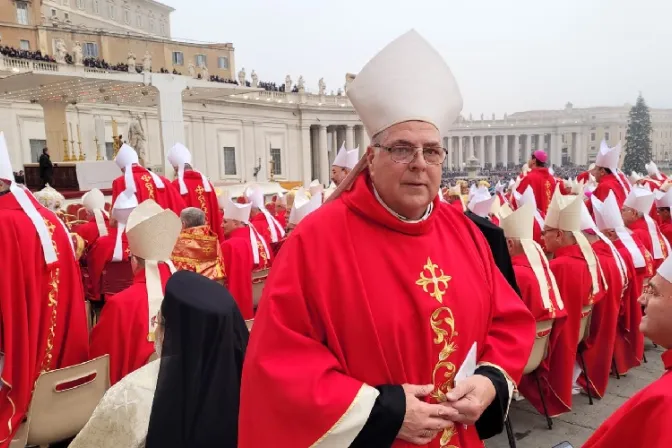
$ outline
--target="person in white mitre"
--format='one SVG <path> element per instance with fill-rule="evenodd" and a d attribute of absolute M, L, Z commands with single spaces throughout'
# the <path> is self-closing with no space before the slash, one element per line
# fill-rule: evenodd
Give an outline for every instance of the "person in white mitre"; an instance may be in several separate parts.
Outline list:
<path fill-rule="evenodd" d="M 479 187 L 470 200 L 467 206 L 468 210 L 476 215 L 489 220 L 492 220 L 491 216 L 494 214 L 491 211 L 498 196 L 491 195 L 486 187 Z"/>
<path fill-rule="evenodd" d="M 91 246 L 99 237 L 108 235 L 110 231 L 109 215 L 105 209 L 105 199 L 103 194 L 99 189 L 94 188 L 82 196 L 82 204 L 87 212 L 88 222 L 77 225 L 73 227 L 73 232 L 81 236 L 84 240 L 87 248 Z"/>
<path fill-rule="evenodd" d="M 339 151 L 332 164 L 331 171 L 331 181 L 338 187 L 341 183 L 356 165 L 359 159 L 359 147 L 352 150 L 346 150 L 344 142 Z"/>
<path fill-rule="evenodd" d="M 229 292 L 220 284 L 190 271 L 178 271 L 166 284 L 165 298 L 156 317 L 157 324 L 153 333 L 155 353 L 160 357 L 126 376 L 108 390 L 94 411 L 90 419 L 71 444 L 69 448 L 142 448 L 147 447 L 176 448 L 237 447 L 238 392 L 248 337 L 247 328 Z"/>
<path fill-rule="evenodd" d="M 258 187 L 248 187 L 245 192 L 245 196 L 247 200 L 252 206 L 250 223 L 256 228 L 259 233 L 269 245 L 272 243 L 277 243 L 285 237 L 285 230 L 265 207 L 263 191 Z"/>
<path fill-rule="evenodd" d="M 319 193 L 309 198 L 304 189 L 300 188 L 296 193 L 288 221 L 288 232 L 294 229 L 307 215 L 316 210 L 322 205 L 322 193 Z"/>
<path fill-rule="evenodd" d="M 178 191 L 169 180 L 152 172 L 139 164 L 138 156 L 135 150 L 125 143 L 120 149 L 114 161 L 122 171 L 122 175 L 113 181 L 112 190 L 112 203 L 114 204 L 118 196 L 123 192 L 129 192 L 136 196 L 138 203 L 141 203 L 148 199 L 152 199 L 163 208 L 172 210 L 178 217 L 185 206 L 185 204 Z"/>

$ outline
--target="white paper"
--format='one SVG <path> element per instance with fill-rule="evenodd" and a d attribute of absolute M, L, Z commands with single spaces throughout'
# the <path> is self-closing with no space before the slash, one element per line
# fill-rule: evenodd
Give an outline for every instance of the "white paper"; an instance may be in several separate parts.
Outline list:
<path fill-rule="evenodd" d="M 472 346 L 467 355 L 463 363 L 459 369 L 456 375 L 454 380 L 456 384 L 466 379 L 474 374 L 477 366 L 477 343 L 475 342 Z"/>

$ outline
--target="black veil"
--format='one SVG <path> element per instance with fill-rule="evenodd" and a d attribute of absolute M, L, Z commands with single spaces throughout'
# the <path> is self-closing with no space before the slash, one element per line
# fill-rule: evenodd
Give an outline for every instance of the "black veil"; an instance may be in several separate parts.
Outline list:
<path fill-rule="evenodd" d="M 249 333 L 235 301 L 225 287 L 196 273 L 180 270 L 167 281 L 161 313 L 165 322 L 165 330 L 159 375 L 151 412 L 146 444 L 146 448 L 198 448 L 213 447 L 224 448 L 237 446 L 239 400 L 243 360 L 248 340 Z"/>

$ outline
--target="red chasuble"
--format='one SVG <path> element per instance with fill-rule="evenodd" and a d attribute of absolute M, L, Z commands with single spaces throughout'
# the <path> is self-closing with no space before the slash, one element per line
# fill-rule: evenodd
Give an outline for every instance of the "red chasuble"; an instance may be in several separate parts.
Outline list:
<path fill-rule="evenodd" d="M 146 288 L 145 273 L 143 268 L 135 274 L 133 283 L 130 287 L 115 295 L 110 297 L 104 306 L 97 325 L 93 329 L 91 333 L 91 359 L 107 354 L 110 354 L 110 377 L 112 386 L 125 376 L 143 366 L 154 351 L 154 343 L 148 341 L 149 323 L 148 297 Z M 159 268 L 163 290 L 171 274 L 167 265 L 160 263 Z"/>
<path fill-rule="evenodd" d="M 99 232 L 97 224 L 95 218 L 91 218 L 88 222 L 74 227 L 72 231 L 80 236 L 84 239 L 87 249 L 100 237 Z M 110 230 L 109 223 L 109 218 L 103 213 L 103 218 L 109 234 Z"/>
<path fill-rule="evenodd" d="M 222 242 L 221 247 L 226 273 L 226 286 L 236 302 L 244 319 L 248 320 L 254 317 L 252 289 L 252 280 L 253 258 L 249 239 L 237 238 L 233 237 Z"/>
<path fill-rule="evenodd" d="M 286 229 L 287 225 L 287 220 L 286 222 L 287 217 L 286 212 L 287 211 L 283 210 L 278 212 L 274 215 L 275 218 L 283 229 Z"/>
<path fill-rule="evenodd" d="M 268 223 L 264 214 L 262 213 L 257 213 L 256 215 L 250 218 L 250 224 L 254 226 L 257 231 L 264 239 L 266 243 L 270 250 L 272 242 L 271 231 Z M 279 231 L 276 225 L 276 230 L 279 241 L 282 238 Z"/>
<path fill-rule="evenodd" d="M 644 351 L 644 336 L 638 328 L 642 317 L 642 310 L 638 300 L 641 294 L 644 277 L 638 274 L 629 251 L 620 240 L 615 240 L 613 243 L 627 267 L 628 275 L 628 284 L 621 301 L 613 356 L 616 369 L 619 374 L 626 374 L 630 369 L 641 365 Z M 652 267 L 651 262 L 647 260 L 648 264 Z"/>
<path fill-rule="evenodd" d="M 596 188 L 591 195 L 597 197 L 600 201 L 604 202 L 610 192 L 612 190 L 617 201 L 619 208 L 622 207 L 626 198 L 626 194 L 614 174 L 606 174 L 601 177 Z M 592 205 L 592 201 L 588 200 L 586 204 L 592 216 L 594 216 Z"/>
<path fill-rule="evenodd" d="M 193 207 L 201 209 L 205 214 L 206 220 L 213 232 L 215 232 L 220 242 L 224 240 L 222 225 L 222 219 L 220 213 L 216 194 L 214 186 L 210 184 L 211 188 L 211 192 L 206 192 L 203 183 L 202 177 L 200 173 L 192 170 L 185 170 L 184 175 L 184 182 L 187 188 L 187 193 L 181 196 L 186 207 Z M 175 179 L 172 183 L 175 190 L 180 193 L 179 179 Z"/>
<path fill-rule="evenodd" d="M 253 265 L 253 271 L 268 269 L 271 267 L 273 259 L 272 254 L 266 252 L 261 241 L 257 241 L 257 245 L 259 253 L 259 263 L 255 265 L 253 261 L 252 248 L 250 238 L 250 230 L 247 224 L 245 226 L 231 232 L 227 240 L 232 239 L 241 239 L 245 241 L 250 249 L 250 255 Z M 256 235 L 258 239 L 262 238 L 257 231 Z M 269 244 L 266 240 L 266 247 L 270 248 Z"/>
<path fill-rule="evenodd" d="M 668 220 L 664 221 L 660 218 L 659 228 L 664 237 L 667 238 L 668 242 L 672 242 L 672 221 Z"/>
<path fill-rule="evenodd" d="M 90 282 L 88 294 L 92 300 L 99 300 L 101 293 L 101 278 L 104 270 L 107 263 L 111 262 L 113 258 L 118 229 L 117 227 L 110 227 L 108 236 L 99 237 L 89 250 L 86 256 L 88 270 Z M 125 232 L 122 236 L 122 261 L 128 261 L 130 254 L 128 247 L 128 241 Z"/>
<path fill-rule="evenodd" d="M 147 169 L 138 165 L 132 166 L 134 180 L 136 187 L 136 197 L 139 204 L 148 199 L 152 199 L 159 205 L 165 209 L 169 209 L 179 216 L 181 212 L 185 207 L 184 202 L 179 194 L 179 190 L 175 189 L 170 181 L 164 177 L 156 175 L 164 182 L 164 189 L 158 189 Z M 123 174 L 117 178 L 113 182 L 112 204 L 114 205 L 119 194 L 125 190 L 125 178 Z"/>
<path fill-rule="evenodd" d="M 582 448 L 611 448 L 625 446 L 629 448 L 668 448 L 672 446 L 672 394 L 672 351 L 668 350 L 661 356 L 666 370 L 662 377 L 642 390 L 626 402 L 599 427 Z"/>
<path fill-rule="evenodd" d="M 590 171 L 584 171 L 577 176 L 576 180 L 579 182 L 583 181 L 584 183 L 584 184 L 588 182 L 590 178 Z"/>
<path fill-rule="evenodd" d="M 661 249 L 663 256 L 661 259 L 653 259 L 653 265 L 655 270 L 657 270 L 667 256 L 667 249 L 662 237 L 660 230 L 656 224 L 656 232 L 658 237 L 658 241 L 653 241 L 647 224 L 645 218 L 639 218 L 627 227 L 634 232 L 632 233 L 637 236 L 653 258 L 654 253 L 653 244 L 658 244 Z"/>
<path fill-rule="evenodd" d="M 530 354 L 535 332 L 534 319 L 497 268 L 485 238 L 461 211 L 440 205 L 438 194 L 434 201 L 434 209 L 427 219 L 418 223 L 402 222 L 387 211 L 375 198 L 370 187 L 367 171 L 358 176 L 351 190 L 307 216 L 287 239 L 268 279 L 246 355 L 241 392 L 238 447 L 245 448 L 273 447 L 282 448 L 313 446 L 317 441 L 334 446 L 348 446 L 366 422 L 373 404 L 371 388 L 387 384 L 436 384 L 430 401 L 443 400 L 470 348 L 476 341 L 478 363 L 496 366 L 517 383 Z M 464 448 L 483 447 L 474 426 L 457 426 L 438 435 L 427 447 L 454 446 Z M 394 448 L 416 446 L 396 439 Z M 348 274 L 333 276 L 334 271 Z"/>
<path fill-rule="evenodd" d="M 555 253 L 555 258 L 550 261 L 550 268 L 555 276 L 559 292 L 563 300 L 567 316 L 563 321 L 555 321 L 550 337 L 548 355 L 536 371 L 541 384 L 549 416 L 553 417 L 570 411 L 572 400 L 572 381 L 574 364 L 577 352 L 579 331 L 582 312 L 582 307 L 594 303 L 595 299 L 592 293 L 592 282 L 588 267 L 579 246 L 575 244 L 558 249 Z M 525 375 L 521 381 L 519 390 L 539 412 L 543 414 L 543 407 L 534 375 Z"/>
<path fill-rule="evenodd" d="M 517 189 L 518 193 L 523 194 L 528 186 L 532 186 L 537 206 L 538 209 L 544 214 L 546 214 L 551 201 L 552 196 L 556 186 L 556 180 L 549 172 L 547 168 L 534 168 L 522 179 Z"/>
<path fill-rule="evenodd" d="M 34 384 L 40 373 L 81 363 L 87 360 L 89 352 L 88 331 L 80 269 L 74 258 L 70 244 L 70 237 L 54 213 L 47 210 L 30 197 L 46 225 L 59 260 L 46 266 L 40 240 L 33 224 L 11 193 L 0 195 L 0 250 L 4 261 L 0 270 L 0 352 L 4 352 L 4 368 L 1 373 L 0 404 L 0 447 L 7 447 L 28 410 Z"/>
<path fill-rule="evenodd" d="M 591 386 L 592 393 L 599 398 L 603 397 L 606 391 L 611 370 L 619 315 L 624 289 L 619 266 L 609 246 L 604 241 L 600 240 L 591 245 L 598 259 L 608 285 L 608 289 L 605 293 L 602 300 L 595 304 L 591 319 L 590 332 L 583 355 Z M 584 374 L 576 380 L 580 386 L 587 390 Z"/>
<path fill-rule="evenodd" d="M 556 319 L 556 322 L 565 318 L 567 314 L 565 309 L 560 310 L 553 289 L 549 287 L 549 298 L 552 304 L 552 309 L 545 308 L 541 295 L 540 285 L 525 254 L 520 254 L 511 258 L 512 263 L 517 283 L 521 293 L 521 297 L 537 322 L 539 322 L 551 319 Z M 548 270 L 544 268 L 547 284 L 551 286 L 551 281 Z"/>

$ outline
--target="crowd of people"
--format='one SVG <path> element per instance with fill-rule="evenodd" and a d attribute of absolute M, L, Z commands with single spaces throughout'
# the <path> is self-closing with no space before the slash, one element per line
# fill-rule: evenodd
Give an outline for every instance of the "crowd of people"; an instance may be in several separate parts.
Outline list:
<path fill-rule="evenodd" d="M 523 166 L 518 166 L 506 169 L 501 167 L 495 169 L 483 168 L 478 171 L 478 176 L 492 184 L 506 181 L 516 178 Z M 575 178 L 581 173 L 586 171 L 588 167 L 584 165 L 568 165 L 570 166 L 554 167 L 553 169 L 556 176 L 560 178 L 567 179 Z M 457 180 L 467 178 L 469 172 L 462 170 L 444 170 L 444 181 L 448 183 L 453 183 Z"/>
<path fill-rule="evenodd" d="M 141 166 L 135 149 L 123 144 L 114 160 L 123 173 L 112 184 L 112 206 L 108 215 L 102 191 L 92 190 L 81 199 L 89 217 L 83 223 L 61 222 L 42 191 L 33 196 L 13 178 L 4 136 L 0 132 L 0 245 L 7 260 L 0 283 L 0 351 L 3 355 L 0 395 L 0 448 L 7 447 L 28 413 L 33 387 L 39 374 L 107 356 L 111 386 L 70 447 L 204 448 L 209 447 L 408 446 L 476 448 L 503 430 L 512 398 L 525 397 L 553 425 L 553 418 L 571 411 L 575 393 L 587 393 L 590 399 L 603 397 L 611 374 L 626 374 L 644 361 L 644 336 L 664 347 L 665 374 L 630 400 L 595 432 L 585 447 L 672 447 L 669 425 L 672 396 L 672 266 L 670 255 L 672 183 L 650 162 L 646 176 L 626 176 L 617 169 L 621 148 L 602 144 L 593 169 L 567 180 L 548 170 L 548 154 L 537 150 L 510 183 L 468 185 L 465 180 L 441 189 L 442 166 L 446 156 L 440 138 L 461 112 L 463 98 L 445 60 L 414 30 L 393 41 L 364 66 L 347 93 L 372 141 L 361 160 L 357 149 L 340 148 L 331 168 L 331 185 L 326 188 L 317 181 L 267 200 L 261 187 L 252 185 L 237 199 L 219 190 L 193 166 L 190 150 L 178 143 L 167 154 L 176 176 L 172 181 Z M 134 273 L 129 286 L 108 297 L 99 289 L 104 270 L 116 263 L 126 263 Z M 85 296 L 103 309 L 89 334 L 85 312 Z"/>
<path fill-rule="evenodd" d="M 0 52 L 3 56 L 20 59 L 25 59 L 37 61 L 50 62 L 55 63 L 55 60 L 51 56 L 47 55 L 43 55 L 40 50 L 33 51 L 17 49 L 12 47 L 6 46 L 0 46 Z"/>

